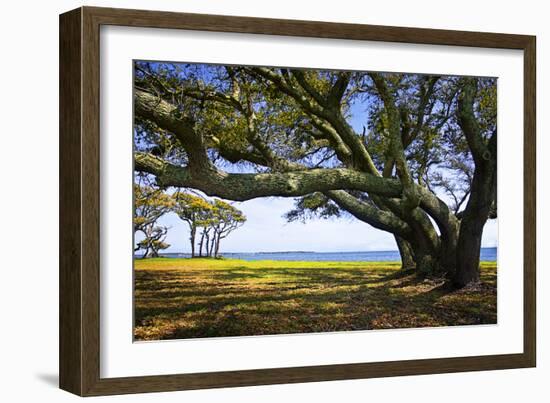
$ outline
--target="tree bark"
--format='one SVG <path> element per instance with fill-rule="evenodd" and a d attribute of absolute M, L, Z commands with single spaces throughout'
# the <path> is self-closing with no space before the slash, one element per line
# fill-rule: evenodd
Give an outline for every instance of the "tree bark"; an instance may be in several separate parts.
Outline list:
<path fill-rule="evenodd" d="M 195 244 L 196 232 L 196 228 L 192 227 L 194 228 L 191 228 L 190 234 L 191 252 L 192 258 L 195 257 Z"/>
<path fill-rule="evenodd" d="M 452 280 L 454 285 L 459 288 L 463 287 L 469 284 L 479 282 L 479 268 L 481 241 L 484 221 L 478 221 L 474 219 L 463 220 L 458 244 L 457 267 Z"/>
<path fill-rule="evenodd" d="M 216 237 L 215 233 L 214 233 L 210 242 L 209 247 L 209 257 L 213 257 L 215 255 L 213 255 L 215 243 Z"/>
<path fill-rule="evenodd" d="M 134 156 L 135 169 L 142 172 L 146 172 L 155 176 L 158 184 L 164 186 L 187 187 L 200 189 L 209 196 L 216 196 L 235 201 L 244 201 L 260 197 L 272 196 L 291 197 L 302 196 L 316 192 L 343 189 L 363 191 L 390 197 L 399 197 L 402 193 L 402 186 L 398 179 L 384 178 L 347 168 L 305 169 L 301 171 L 262 173 L 229 173 L 220 171 L 215 168 L 200 170 L 194 170 L 190 167 L 182 167 L 174 165 L 148 153 L 136 152 Z"/>
<path fill-rule="evenodd" d="M 205 232 L 203 231 L 202 231 L 200 240 L 199 245 L 199 257 L 202 257 L 203 245 L 205 236 Z"/>
<path fill-rule="evenodd" d="M 395 238 L 401 258 L 402 264 L 402 270 L 406 270 L 413 269 L 417 266 L 414 260 L 414 255 L 412 247 L 410 243 L 404 239 L 396 235 L 395 234 Z"/>
<path fill-rule="evenodd" d="M 478 282 L 480 277 L 479 270 L 480 252 L 483 229 L 491 211 L 496 196 L 497 170 L 497 133 L 495 128 L 488 141 L 482 136 L 480 128 L 475 116 L 474 103 L 474 97 L 477 90 L 475 78 L 462 78 L 463 87 L 458 102 L 458 119 L 471 151 L 475 165 L 474 175 L 472 181 L 470 197 L 462 216 L 457 245 L 457 267 L 451 282 L 457 287 L 463 287 L 469 284 Z"/>
<path fill-rule="evenodd" d="M 496 168 L 492 167 L 496 164 L 496 157 L 494 161 L 489 161 L 480 168 L 476 168 L 472 185 L 472 192 L 461 221 L 457 247 L 457 265 L 455 273 L 453 277 L 453 284 L 457 287 L 463 287 L 471 283 L 475 283 L 479 281 L 479 267 L 481 243 L 484 225 L 489 217 L 496 192 Z"/>
<path fill-rule="evenodd" d="M 208 232 L 205 235 L 205 248 L 206 256 L 209 257 L 211 256 L 210 251 L 210 236 Z"/>
<path fill-rule="evenodd" d="M 218 234 L 216 238 L 215 251 L 215 255 L 214 255 L 217 259 L 219 256 L 219 252 L 220 246 L 221 236 Z"/>

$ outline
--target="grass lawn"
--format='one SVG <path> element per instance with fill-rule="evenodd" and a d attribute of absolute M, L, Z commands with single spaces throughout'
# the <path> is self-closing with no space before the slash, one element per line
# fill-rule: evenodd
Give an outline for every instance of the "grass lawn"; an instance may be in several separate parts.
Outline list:
<path fill-rule="evenodd" d="M 318 262 L 218 260 L 157 258 L 135 261 L 135 324 L 134 333 L 136 340 L 150 340 L 207 337 L 298 333 L 483 324 L 496 324 L 496 262 L 481 262 L 481 284 L 474 288 L 452 291 L 445 288 L 442 281 L 417 279 L 412 273 L 403 273 L 398 262 Z"/>

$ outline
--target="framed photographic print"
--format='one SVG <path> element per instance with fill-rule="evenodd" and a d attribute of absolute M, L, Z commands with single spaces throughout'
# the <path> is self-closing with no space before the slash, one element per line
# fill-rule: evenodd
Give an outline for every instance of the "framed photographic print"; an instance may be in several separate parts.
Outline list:
<path fill-rule="evenodd" d="M 535 284 L 535 38 L 531 36 L 83 7 L 60 16 L 60 387 L 83 396 L 531 367 L 536 365 Z"/>

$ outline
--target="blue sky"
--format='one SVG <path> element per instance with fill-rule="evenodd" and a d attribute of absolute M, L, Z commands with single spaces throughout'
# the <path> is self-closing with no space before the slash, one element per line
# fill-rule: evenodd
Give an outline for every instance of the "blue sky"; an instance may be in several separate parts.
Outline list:
<path fill-rule="evenodd" d="M 298 222 L 289 223 L 282 217 L 284 213 L 291 209 L 293 205 L 293 198 L 266 198 L 240 202 L 231 203 L 244 212 L 248 220 L 243 226 L 232 233 L 221 244 L 221 252 L 295 251 L 368 251 L 397 250 L 392 234 L 378 230 L 352 217 L 325 220 L 321 219 L 308 220 L 305 224 Z M 170 227 L 166 242 L 172 245 L 164 252 L 190 252 L 189 237 L 189 232 L 186 224 L 175 215 L 171 213 L 161 218 L 158 223 Z M 496 247 L 497 233 L 497 220 L 490 220 L 486 225 L 484 230 L 482 247 Z"/>

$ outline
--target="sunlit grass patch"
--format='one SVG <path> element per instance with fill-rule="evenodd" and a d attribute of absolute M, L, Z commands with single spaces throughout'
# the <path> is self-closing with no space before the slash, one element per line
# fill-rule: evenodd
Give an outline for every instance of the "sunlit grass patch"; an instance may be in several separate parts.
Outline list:
<path fill-rule="evenodd" d="M 247 261 L 232 259 L 161 259 L 135 260 L 135 339 L 141 340 L 296 333 L 435 326 L 443 326 L 496 323 L 496 263 L 486 262 L 481 263 L 481 285 L 475 289 L 451 291 L 442 287 L 442 281 L 417 278 L 414 274 L 401 272 L 398 262 L 339 262 Z"/>

